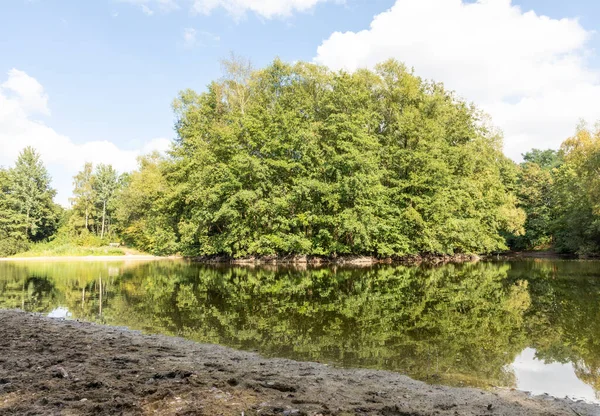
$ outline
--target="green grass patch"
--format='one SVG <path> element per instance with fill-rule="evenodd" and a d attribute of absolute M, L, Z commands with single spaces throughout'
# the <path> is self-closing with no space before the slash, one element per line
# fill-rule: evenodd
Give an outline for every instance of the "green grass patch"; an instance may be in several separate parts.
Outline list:
<path fill-rule="evenodd" d="M 53 242 L 48 243 L 43 243 L 33 244 L 28 251 L 14 255 L 13 257 L 56 257 L 79 256 L 121 256 L 125 255 L 125 251 L 121 248 L 102 246 L 98 247 L 80 246 L 70 243 L 57 244 Z"/>

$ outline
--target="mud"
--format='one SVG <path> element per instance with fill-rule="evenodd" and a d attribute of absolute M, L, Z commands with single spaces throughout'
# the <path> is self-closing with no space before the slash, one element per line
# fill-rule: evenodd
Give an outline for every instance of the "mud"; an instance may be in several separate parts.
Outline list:
<path fill-rule="evenodd" d="M 178 338 L 145 335 L 125 329 L 65 320 L 58 320 L 18 311 L 0 311 L 0 415 L 265 415 L 372 415 L 393 416 L 426 415 L 549 415 L 563 416 L 600 415 L 600 407 L 546 396 L 533 397 L 521 392 L 505 390 L 485 391 L 428 385 L 398 374 L 383 371 L 334 369 L 318 363 L 304 363 L 283 359 L 265 359 L 258 355 L 213 345 L 198 344 Z"/>

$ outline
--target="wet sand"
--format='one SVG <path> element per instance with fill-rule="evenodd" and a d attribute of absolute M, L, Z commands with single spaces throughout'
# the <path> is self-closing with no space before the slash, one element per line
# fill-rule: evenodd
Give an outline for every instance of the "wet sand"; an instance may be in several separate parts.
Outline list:
<path fill-rule="evenodd" d="M 253 415 L 375 415 L 392 416 L 425 415 L 546 415 L 567 416 L 600 415 L 600 406 L 543 396 L 532 397 L 525 393 L 507 390 L 484 391 L 468 388 L 456 388 L 428 385 L 399 374 L 384 371 L 336 369 L 318 363 L 304 363 L 283 359 L 266 359 L 256 354 L 164 336 L 149 336 L 125 329 L 51 318 L 19 311 L 0 311 L 0 415 Z"/>

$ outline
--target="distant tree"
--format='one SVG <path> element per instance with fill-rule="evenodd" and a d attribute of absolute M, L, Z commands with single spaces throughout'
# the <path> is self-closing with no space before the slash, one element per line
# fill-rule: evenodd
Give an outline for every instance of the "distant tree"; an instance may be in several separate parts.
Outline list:
<path fill-rule="evenodd" d="M 554 227 L 557 250 L 581 255 L 600 254 L 600 175 L 600 128 L 591 129 L 582 123 L 578 128 L 574 136 L 564 141 L 561 147 L 561 153 L 564 158 L 564 163 L 554 173 L 553 199 Z"/>
<path fill-rule="evenodd" d="M 122 177 L 122 187 L 115 200 L 115 218 L 119 233 L 125 242 L 147 252 L 158 254 L 170 254 L 177 249 L 176 222 L 169 206 L 170 201 L 168 197 L 171 191 L 171 187 L 163 170 L 166 162 L 157 152 L 138 158 L 139 169 Z"/>
<path fill-rule="evenodd" d="M 81 211 L 84 218 L 84 226 L 86 230 L 89 230 L 89 225 L 90 215 L 94 208 L 97 199 L 96 190 L 94 186 L 94 180 L 93 165 L 90 163 L 85 163 L 84 168 L 73 177 L 73 193 L 74 197 L 70 200 L 75 211 Z"/>
<path fill-rule="evenodd" d="M 106 222 L 107 207 L 112 200 L 118 188 L 118 175 L 115 169 L 111 165 L 99 164 L 96 168 L 93 180 L 93 186 L 98 202 L 102 208 L 101 238 L 104 238 Z"/>
<path fill-rule="evenodd" d="M 535 163 L 541 168 L 545 170 L 550 170 L 559 167 L 562 162 L 562 158 L 560 152 L 555 150 L 549 149 L 544 150 L 536 149 L 532 149 L 532 150 L 522 155 L 525 162 Z"/>
<path fill-rule="evenodd" d="M 221 65 L 224 76 L 222 84 L 223 90 L 229 104 L 243 115 L 250 98 L 250 90 L 249 85 L 253 70 L 251 62 L 245 58 L 237 56 L 232 53 L 228 59 L 221 60 Z"/>
<path fill-rule="evenodd" d="M 50 236 L 56 231 L 60 214 L 58 207 L 53 201 L 56 191 L 50 187 L 50 177 L 42 162 L 39 154 L 32 147 L 26 147 L 20 154 L 15 165 L 9 172 L 11 179 L 11 195 L 16 206 L 17 212 L 25 216 L 27 234 L 30 240 L 34 241 L 41 240 Z"/>
<path fill-rule="evenodd" d="M 547 168 L 555 163 L 546 164 L 547 169 L 542 167 L 536 162 L 528 161 L 521 164 L 519 172 L 519 176 L 517 193 L 519 200 L 519 204 L 525 211 L 527 216 L 525 224 L 525 233 L 521 236 L 517 236 L 511 243 L 511 247 L 518 250 L 527 249 L 539 249 L 549 247 L 553 241 L 552 219 L 553 213 L 553 197 L 552 192 L 554 184 L 554 180 L 553 173 Z"/>

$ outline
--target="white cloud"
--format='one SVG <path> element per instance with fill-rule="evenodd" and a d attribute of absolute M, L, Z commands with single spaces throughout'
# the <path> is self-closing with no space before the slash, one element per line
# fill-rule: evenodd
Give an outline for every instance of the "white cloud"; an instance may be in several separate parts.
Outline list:
<path fill-rule="evenodd" d="M 319 3 L 322 3 L 329 0 L 194 0 L 192 10 L 197 13 L 206 14 L 210 14 L 216 9 L 221 8 L 227 11 L 228 13 L 236 18 L 241 18 L 246 12 L 252 12 L 262 17 L 269 19 L 277 17 L 287 17 L 291 15 L 295 12 L 305 12 L 311 9 Z"/>
<path fill-rule="evenodd" d="M 163 12 L 168 12 L 179 9 L 179 6 L 177 0 L 116 0 L 124 3 L 128 3 L 140 7 L 143 13 L 149 16 L 154 14 L 154 8 L 155 8 Z"/>
<path fill-rule="evenodd" d="M 118 170 L 123 172 L 135 169 L 137 156 L 156 150 L 164 152 L 169 148 L 170 140 L 163 138 L 157 138 L 146 142 L 139 150 L 125 150 L 108 141 L 91 141 L 83 143 L 75 143 L 68 137 L 57 132 L 43 122 L 34 118 L 36 114 L 50 114 L 47 96 L 42 85 L 34 78 L 19 70 L 13 69 L 8 72 L 8 79 L 0 85 L 0 166 L 12 166 L 22 148 L 30 145 L 40 152 L 43 160 L 53 178 L 53 185 L 58 191 L 57 202 L 66 206 L 71 192 L 72 177 L 86 162 L 111 164 Z"/>
<path fill-rule="evenodd" d="M 473 3 L 460 0 L 397 0 L 392 8 L 374 17 L 369 29 L 358 32 L 335 32 L 319 46 L 315 61 L 337 69 L 354 70 L 361 67 L 372 67 L 377 63 L 393 57 L 415 68 L 417 75 L 444 82 L 446 86 L 490 113 L 494 121 L 505 132 L 505 153 L 516 159 L 532 147 L 556 147 L 573 132 L 578 120 L 583 117 L 593 121 L 600 117 L 600 72 L 588 65 L 587 58 L 593 53 L 588 43 L 593 33 L 584 29 L 576 19 L 552 19 L 529 11 L 525 12 L 507 0 L 479 0 Z"/>
<path fill-rule="evenodd" d="M 192 47 L 196 44 L 197 38 L 197 33 L 195 29 L 191 28 L 186 28 L 183 33 L 184 45 L 187 47 Z"/>
<path fill-rule="evenodd" d="M 142 4 L 141 6 L 142 12 L 148 16 L 152 16 L 154 13 L 155 12 L 146 5 L 147 4 Z"/>
<path fill-rule="evenodd" d="M 50 111 L 47 104 L 48 100 L 48 96 L 46 95 L 42 86 L 37 80 L 29 76 L 25 72 L 15 69 L 11 69 L 8 74 L 8 78 L 4 83 L 0 84 L 0 90 L 3 90 L 10 97 L 13 104 L 28 112 L 49 115 Z"/>
<path fill-rule="evenodd" d="M 203 46 L 207 46 L 216 45 L 220 40 L 220 36 L 214 34 L 210 32 L 204 31 L 198 31 L 193 28 L 185 28 L 183 32 L 183 46 L 186 48 L 192 48 L 199 45 Z"/>
<path fill-rule="evenodd" d="M 151 11 L 151 7 L 157 7 L 162 11 L 166 12 L 178 9 L 183 5 L 189 6 L 191 11 L 195 13 L 208 15 L 217 9 L 223 9 L 229 14 L 237 19 L 241 18 L 248 12 L 254 13 L 262 17 L 269 19 L 279 17 L 287 17 L 291 15 L 295 12 L 305 12 L 313 8 L 319 3 L 323 3 L 328 1 L 332 1 L 343 4 L 344 0 L 120 0 L 120 1 L 136 5 L 142 8 L 144 12 Z"/>

